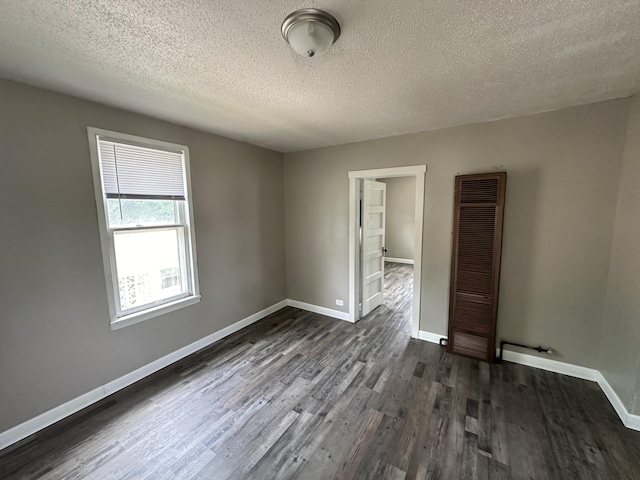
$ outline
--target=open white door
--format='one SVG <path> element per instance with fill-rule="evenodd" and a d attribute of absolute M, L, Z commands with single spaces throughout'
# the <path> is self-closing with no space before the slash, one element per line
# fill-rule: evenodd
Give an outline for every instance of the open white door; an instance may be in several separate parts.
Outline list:
<path fill-rule="evenodd" d="M 384 270 L 385 234 L 386 183 L 364 179 L 363 183 L 362 230 L 362 318 L 382 303 L 383 299 Z"/>

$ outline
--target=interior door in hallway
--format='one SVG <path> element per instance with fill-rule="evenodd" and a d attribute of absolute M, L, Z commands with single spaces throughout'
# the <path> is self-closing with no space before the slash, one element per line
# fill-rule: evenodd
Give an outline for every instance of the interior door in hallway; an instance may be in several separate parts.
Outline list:
<path fill-rule="evenodd" d="M 382 303 L 383 299 L 384 271 L 385 235 L 386 184 L 372 180 L 363 180 L 362 224 L 362 307 L 362 318 Z"/>

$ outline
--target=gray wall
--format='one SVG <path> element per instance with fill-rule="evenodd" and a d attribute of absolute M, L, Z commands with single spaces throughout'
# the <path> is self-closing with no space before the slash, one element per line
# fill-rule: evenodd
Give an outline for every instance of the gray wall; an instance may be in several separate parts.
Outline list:
<path fill-rule="evenodd" d="M 6 81 L 0 81 L 0 191 L 2 195 L 0 275 L 0 432 L 93 389 L 284 299 L 283 161 L 282 154 L 120 110 Z M 202 299 L 201 303 L 113 332 L 110 326 L 86 129 L 87 125 L 188 145 L 190 149 L 198 265 Z"/>
<path fill-rule="evenodd" d="M 5 430 L 227 326 L 287 297 L 334 309 L 336 297 L 345 300 L 343 311 L 348 311 L 348 171 L 393 166 L 427 164 L 421 329 L 446 334 L 453 179 L 456 174 L 500 170 L 509 171 L 498 336 L 524 342 L 548 344 L 556 349 L 559 360 L 600 369 L 632 412 L 640 412 L 639 301 L 640 258 L 636 244 L 640 233 L 640 100 L 635 97 L 627 125 L 628 100 L 612 101 L 526 117 L 446 129 L 285 155 L 284 168 L 281 154 L 146 117 L 35 88 L 0 80 L 0 189 L 4 206 L 0 221 L 0 432 Z M 190 149 L 201 297 L 201 303 L 113 332 L 110 328 L 86 130 L 87 125 L 188 145 Z"/>
<path fill-rule="evenodd" d="M 454 175 L 506 169 L 509 173 L 506 204 L 501 291 L 499 305 L 498 336 L 516 341 L 549 345 L 558 351 L 552 358 L 597 369 L 619 176 L 629 100 L 624 99 L 529 116 L 401 136 L 289 154 L 285 154 L 285 217 L 288 298 L 348 312 L 348 171 L 393 166 L 427 164 L 424 224 L 422 307 L 420 329 L 440 334 L 446 334 Z M 336 307 L 335 298 L 345 299 L 345 307 Z"/>
<path fill-rule="evenodd" d="M 640 220 L 640 98 L 637 94 L 632 100 L 623 159 L 622 172 L 618 194 L 609 279 L 606 298 L 606 306 L 602 332 L 601 371 L 607 380 L 617 393 L 627 409 L 636 414 L 640 413 Z"/>
<path fill-rule="evenodd" d="M 378 180 L 387 184 L 386 195 L 385 245 L 388 250 L 387 257 L 413 260 L 415 228 L 415 177 L 380 178 Z"/>

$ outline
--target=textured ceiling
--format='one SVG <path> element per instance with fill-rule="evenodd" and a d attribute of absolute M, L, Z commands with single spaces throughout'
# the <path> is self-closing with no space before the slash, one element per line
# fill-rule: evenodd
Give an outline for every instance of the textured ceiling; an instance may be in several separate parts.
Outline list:
<path fill-rule="evenodd" d="M 640 1 L 600 0 L 410 0 L 296 1 L 274 0 L 0 0 L 0 76 L 136 111 L 281 151 L 293 151 L 549 110 L 630 95 L 640 90 Z M 280 23 L 290 11 L 310 6 L 329 10 L 342 24 L 342 36 L 323 57 L 309 59 L 296 56 L 280 36 Z"/>

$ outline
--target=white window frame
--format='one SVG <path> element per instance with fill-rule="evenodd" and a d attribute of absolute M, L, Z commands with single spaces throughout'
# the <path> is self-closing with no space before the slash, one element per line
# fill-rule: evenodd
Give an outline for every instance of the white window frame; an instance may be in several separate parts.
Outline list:
<path fill-rule="evenodd" d="M 189 150 L 187 146 L 87 126 L 91 161 L 104 268 L 111 329 L 115 330 L 198 303 L 200 298 L 192 200 Z M 120 311 L 119 301 L 120 297 L 116 266 L 114 239 L 114 230 L 109 228 L 106 198 L 104 191 L 101 165 L 98 146 L 99 138 L 143 147 L 182 152 L 185 173 L 186 197 L 183 212 L 177 212 L 185 217 L 179 226 L 184 226 L 184 256 L 186 260 L 185 273 L 189 292 L 132 309 L 125 314 Z M 162 225 L 157 227 L 147 226 L 115 229 L 119 231 L 133 230 L 142 231 L 152 229 L 172 229 L 177 227 Z"/>

